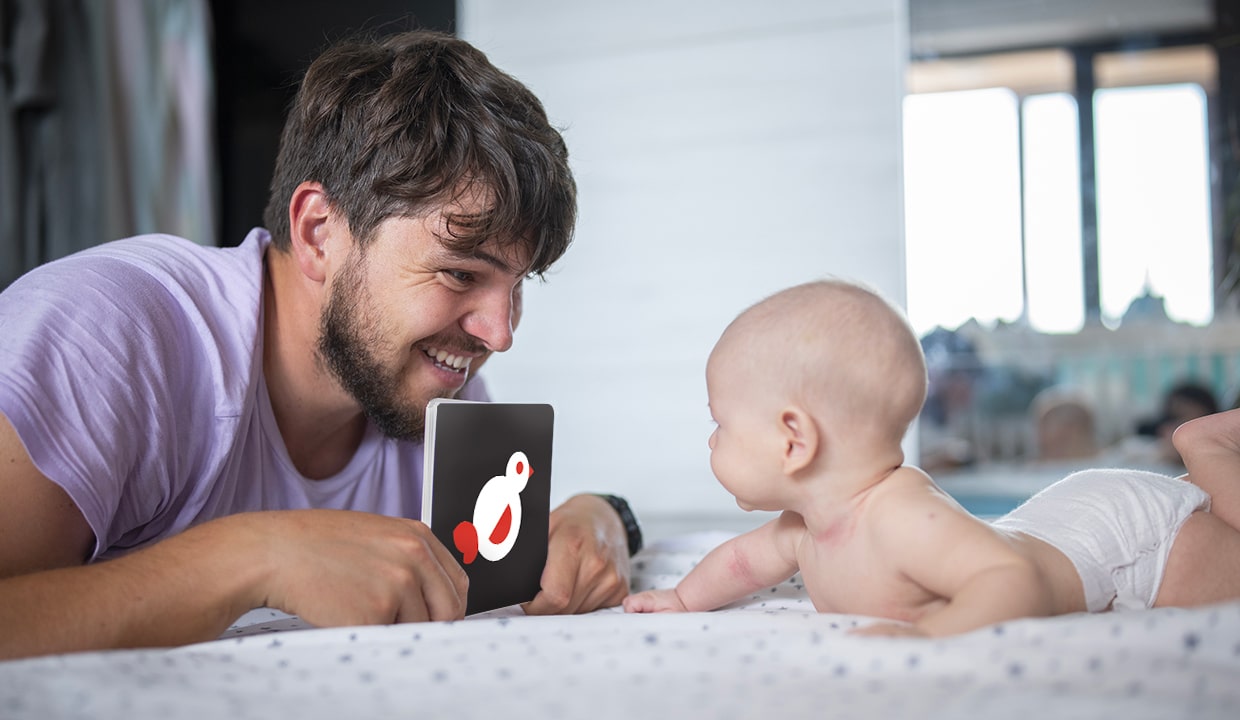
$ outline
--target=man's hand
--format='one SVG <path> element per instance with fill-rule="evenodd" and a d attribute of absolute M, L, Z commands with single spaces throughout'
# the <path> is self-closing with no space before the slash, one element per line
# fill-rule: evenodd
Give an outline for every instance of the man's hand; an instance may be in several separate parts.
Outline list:
<path fill-rule="evenodd" d="M 101 563 L 22 574 L 0 580 L 0 658 L 80 650 L 175 645 L 214 639 L 245 611 L 264 605 L 299 615 L 311 624 L 325 626 L 463 618 L 467 587 L 465 572 L 421 522 L 365 513 L 329 510 L 295 510 L 243 513 L 207 522 L 123 557 Z"/>
<path fill-rule="evenodd" d="M 267 535 L 269 575 L 261 605 L 278 608 L 319 626 L 330 626 L 461 619 L 465 614 L 468 579 L 463 569 L 423 522 L 359 512 L 332 510 L 301 510 L 237 515 L 231 521 L 248 525 L 248 531 Z"/>
<path fill-rule="evenodd" d="M 623 604 L 625 612 L 636 613 L 683 612 L 688 611 L 674 588 L 649 590 L 626 597 Z"/>
<path fill-rule="evenodd" d="M 605 500 L 592 495 L 584 494 L 572 497 L 552 512 L 550 518 L 548 560 L 541 578 L 541 590 L 535 598 L 522 606 L 526 613 L 532 615 L 583 613 L 619 604 L 628 593 L 630 573 L 627 538 L 623 525 L 614 509 Z"/>

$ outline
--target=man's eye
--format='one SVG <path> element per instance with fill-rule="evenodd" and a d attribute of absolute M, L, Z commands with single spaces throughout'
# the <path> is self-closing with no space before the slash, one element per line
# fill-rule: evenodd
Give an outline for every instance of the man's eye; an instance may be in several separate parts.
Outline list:
<path fill-rule="evenodd" d="M 463 284 L 469 284 L 473 282 L 474 278 L 474 274 L 468 271 L 452 270 L 445 270 L 445 274 L 458 283 Z"/>

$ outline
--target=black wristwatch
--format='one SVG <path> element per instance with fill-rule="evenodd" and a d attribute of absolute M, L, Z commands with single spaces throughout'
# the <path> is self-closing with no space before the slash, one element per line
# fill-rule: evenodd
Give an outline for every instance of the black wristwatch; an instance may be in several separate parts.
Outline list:
<path fill-rule="evenodd" d="M 637 520 L 626 500 L 619 496 L 608 494 L 597 494 L 597 496 L 605 500 L 619 515 L 626 532 L 629 554 L 630 558 L 643 548 L 643 540 L 641 530 Z"/>

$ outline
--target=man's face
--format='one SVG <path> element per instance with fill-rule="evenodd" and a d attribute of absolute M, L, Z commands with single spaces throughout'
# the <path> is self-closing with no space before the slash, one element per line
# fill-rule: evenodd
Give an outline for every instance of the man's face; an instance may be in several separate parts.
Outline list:
<path fill-rule="evenodd" d="M 441 214 L 423 218 L 392 217 L 380 224 L 364 252 L 355 244 L 343 265 L 331 280 L 329 299 L 321 315 L 318 357 L 386 436 L 415 440 L 423 434 L 425 405 L 434 397 L 452 397 L 491 353 L 508 350 L 520 311 L 520 301 L 526 258 L 503 254 L 490 243 L 471 256 L 456 254 L 441 241 L 447 232 Z"/>

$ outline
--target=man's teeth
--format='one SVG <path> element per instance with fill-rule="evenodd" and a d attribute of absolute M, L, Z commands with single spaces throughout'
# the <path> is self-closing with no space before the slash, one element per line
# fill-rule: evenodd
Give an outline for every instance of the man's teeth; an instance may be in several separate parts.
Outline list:
<path fill-rule="evenodd" d="M 457 356 L 446 351 L 434 348 L 429 348 L 424 351 L 427 355 L 440 364 L 445 365 L 459 371 L 467 368 L 470 364 L 472 358 L 464 356 Z"/>

